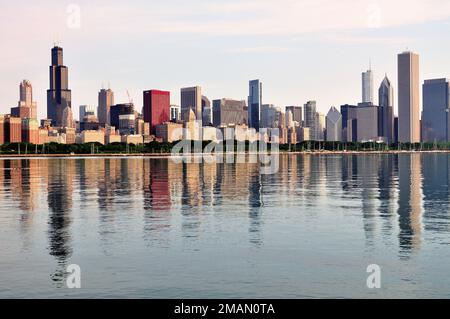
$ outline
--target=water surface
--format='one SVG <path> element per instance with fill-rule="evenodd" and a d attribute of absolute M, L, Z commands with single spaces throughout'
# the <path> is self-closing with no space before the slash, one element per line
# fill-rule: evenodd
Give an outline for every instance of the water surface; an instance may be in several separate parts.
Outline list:
<path fill-rule="evenodd" d="M 279 173 L 272 175 L 259 175 L 259 164 L 177 164 L 168 159 L 131 158 L 0 159 L 0 297 L 50 298 L 111 297 L 138 298 L 371 298 L 427 298 L 450 297 L 450 156 L 446 154 L 404 154 L 400 155 L 281 155 Z M 66 287 L 66 267 L 71 264 L 79 264 L 82 271 L 82 289 L 71 290 Z M 369 264 L 378 264 L 382 269 L 382 289 L 368 290 L 366 269 Z"/>

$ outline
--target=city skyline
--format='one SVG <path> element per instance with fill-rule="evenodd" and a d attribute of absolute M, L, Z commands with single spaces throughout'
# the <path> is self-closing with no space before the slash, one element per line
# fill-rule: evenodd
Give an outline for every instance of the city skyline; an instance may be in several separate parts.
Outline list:
<path fill-rule="evenodd" d="M 21 23 L 15 27 L 14 23 L 2 29 L 1 38 L 10 50 L 1 53 L 2 60 L 9 62 L 2 66 L 0 110 L 3 114 L 16 103 L 15 86 L 25 78 L 33 83 L 35 100 L 38 104 L 38 118 L 44 118 L 46 73 L 42 68 L 44 61 L 48 65 L 48 47 L 57 39 L 66 50 L 65 64 L 71 68 L 70 80 L 73 97 L 73 108 L 76 113 L 79 105 L 96 105 L 98 91 L 103 84 L 110 82 L 118 103 L 127 101 L 126 90 L 129 90 L 139 109 L 142 90 L 158 88 L 173 92 L 172 103 L 179 104 L 179 88 L 194 85 L 202 86 L 204 95 L 211 99 L 223 98 L 246 99 L 248 79 L 259 78 L 264 84 L 264 102 L 283 107 L 287 105 L 302 105 L 309 100 L 317 100 L 318 110 L 325 113 L 332 106 L 359 102 L 360 73 L 367 68 L 367 60 L 371 59 L 374 72 L 374 83 L 380 83 L 386 72 L 393 84 L 397 83 L 395 54 L 408 48 L 421 54 L 421 69 L 420 84 L 426 79 L 447 77 L 445 54 L 450 45 L 444 43 L 436 50 L 439 39 L 448 34 L 450 10 L 445 2 L 435 1 L 436 8 L 423 2 L 408 7 L 402 16 L 393 19 L 394 10 L 390 11 L 385 1 L 379 1 L 380 23 L 370 27 L 371 8 L 369 3 L 358 4 L 348 20 L 329 31 L 333 23 L 339 20 L 335 17 L 321 25 L 308 19 L 303 26 L 289 30 L 292 15 L 305 15 L 298 10 L 288 16 L 288 20 L 275 30 L 258 32 L 252 25 L 239 36 L 221 25 L 207 32 L 202 28 L 188 28 L 193 22 L 186 21 L 188 27 L 183 31 L 178 25 L 187 19 L 178 10 L 170 11 L 163 4 L 154 10 L 177 22 L 166 30 L 145 28 L 146 34 L 128 37 L 122 46 L 118 40 L 123 38 L 121 31 L 114 27 L 113 20 L 119 18 L 116 8 L 122 8 L 121 4 L 110 5 L 100 0 L 90 4 L 80 0 L 81 16 L 80 28 L 67 27 L 67 4 L 59 4 L 49 8 L 45 5 L 37 7 L 20 1 L 12 7 L 5 6 L 4 14 L 14 11 Z M 263 0 L 255 9 L 255 3 L 247 2 L 237 8 L 217 1 L 207 5 L 194 2 L 187 16 L 194 15 L 194 8 L 200 13 L 212 11 L 224 18 L 223 25 L 233 25 L 233 17 L 240 17 L 251 9 L 267 14 L 272 5 Z M 51 15 L 55 18 L 52 24 L 43 23 L 30 30 L 27 15 L 42 14 L 42 19 Z M 328 12 L 337 6 L 326 1 L 319 4 L 309 4 L 312 16 Z M 146 4 L 138 2 L 133 6 L 128 6 L 121 16 L 128 22 L 132 13 L 139 8 L 151 15 Z M 93 24 L 93 14 L 108 6 L 107 14 L 99 14 L 99 20 L 103 36 L 99 35 Z M 295 8 L 295 3 L 287 1 L 284 9 L 278 9 L 271 23 L 280 22 L 279 11 Z M 125 48 L 136 50 L 136 59 L 125 59 Z M 204 43 L 201 51 L 190 52 L 198 43 Z M 151 40 L 152 45 L 142 44 L 143 35 Z M 181 50 L 193 36 L 201 37 Z M 137 18 L 128 30 L 133 30 L 137 23 L 144 23 Z M 29 40 L 18 43 L 13 38 L 22 39 L 27 35 Z M 325 92 L 322 87 L 328 83 L 335 83 Z M 198 72 L 193 76 L 192 65 L 198 65 Z M 215 37 L 219 40 L 208 42 L 202 41 Z M 349 0 L 338 12 L 351 4 Z M 32 59 L 27 53 L 32 47 Z M 163 63 L 151 63 L 155 58 Z M 337 54 L 330 55 L 330 50 Z"/>

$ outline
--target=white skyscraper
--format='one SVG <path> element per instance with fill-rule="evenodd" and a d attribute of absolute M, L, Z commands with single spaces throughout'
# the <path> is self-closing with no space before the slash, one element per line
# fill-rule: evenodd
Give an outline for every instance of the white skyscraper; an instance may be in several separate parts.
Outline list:
<path fill-rule="evenodd" d="M 369 69 L 368 71 L 362 73 L 362 102 L 365 103 L 373 103 L 374 101 L 373 96 L 374 98 L 373 89 L 373 71 Z"/>
<path fill-rule="evenodd" d="M 335 142 L 338 141 L 342 141 L 342 116 L 340 112 L 334 107 L 331 107 L 326 117 L 326 140 Z"/>

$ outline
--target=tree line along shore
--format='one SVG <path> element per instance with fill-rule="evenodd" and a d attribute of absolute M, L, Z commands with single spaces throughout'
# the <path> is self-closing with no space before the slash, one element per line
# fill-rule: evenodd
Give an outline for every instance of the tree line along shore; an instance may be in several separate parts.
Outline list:
<path fill-rule="evenodd" d="M 137 145 L 122 143 L 115 143 L 104 145 L 98 143 L 76 144 L 65 144 L 51 143 L 42 145 L 38 145 L 26 143 L 13 143 L 0 145 L 0 156 L 17 155 L 25 156 L 42 155 L 108 155 L 115 154 L 119 155 L 136 154 L 171 154 L 173 149 L 177 143 L 155 142 L 150 143 Z M 347 152 L 390 152 L 421 151 L 425 152 L 438 151 L 450 151 L 450 143 L 399 143 L 390 145 L 377 143 L 353 143 L 331 142 L 316 142 L 304 142 L 288 145 L 289 144 L 279 145 L 275 148 L 271 148 L 271 144 L 267 145 L 267 152 L 275 151 L 296 153 L 303 152 L 334 152 L 338 153 Z M 243 150 L 234 143 L 234 148 L 230 150 L 233 145 L 225 142 L 222 147 L 223 152 L 238 152 Z M 259 145 L 245 142 L 245 152 L 251 152 L 259 149 Z M 208 145 L 211 150 L 212 142 L 202 141 L 202 150 L 205 150 Z M 193 142 L 191 148 L 191 152 L 194 153 L 195 147 Z M 219 153 L 221 148 L 212 151 Z"/>

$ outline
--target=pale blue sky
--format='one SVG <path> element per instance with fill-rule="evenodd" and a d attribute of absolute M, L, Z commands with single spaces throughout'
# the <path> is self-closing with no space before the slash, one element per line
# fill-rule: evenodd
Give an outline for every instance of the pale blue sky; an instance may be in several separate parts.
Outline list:
<path fill-rule="evenodd" d="M 0 112 L 4 113 L 17 104 L 19 83 L 23 78 L 32 81 L 39 117 L 45 117 L 50 51 L 55 39 L 61 41 L 65 55 L 65 63 L 69 68 L 69 83 L 72 90 L 74 112 L 77 116 L 79 104 L 97 104 L 97 94 L 102 84 L 110 83 L 116 95 L 116 102 L 127 102 L 127 88 L 138 107 L 142 107 L 142 90 L 151 88 L 170 90 L 172 103 L 179 104 L 179 89 L 184 86 L 202 85 L 204 93 L 211 99 L 227 97 L 245 100 L 248 94 L 248 80 L 258 78 L 263 82 L 263 102 L 279 106 L 300 105 L 311 99 L 317 100 L 319 110 L 326 112 L 330 106 L 359 102 L 361 98 L 361 72 L 366 70 L 371 58 L 375 76 L 376 90 L 386 72 L 397 89 L 396 54 L 408 48 L 421 55 L 421 79 L 450 77 L 450 0 L 382 0 L 376 1 L 354 0 L 277 0 L 185 0 L 159 1 L 121 0 L 43 1 L 31 4 L 23 0 L 9 1 L 1 0 L 0 11 Z M 67 12 L 70 4 L 76 4 L 81 9 L 79 29 L 73 14 Z"/>

